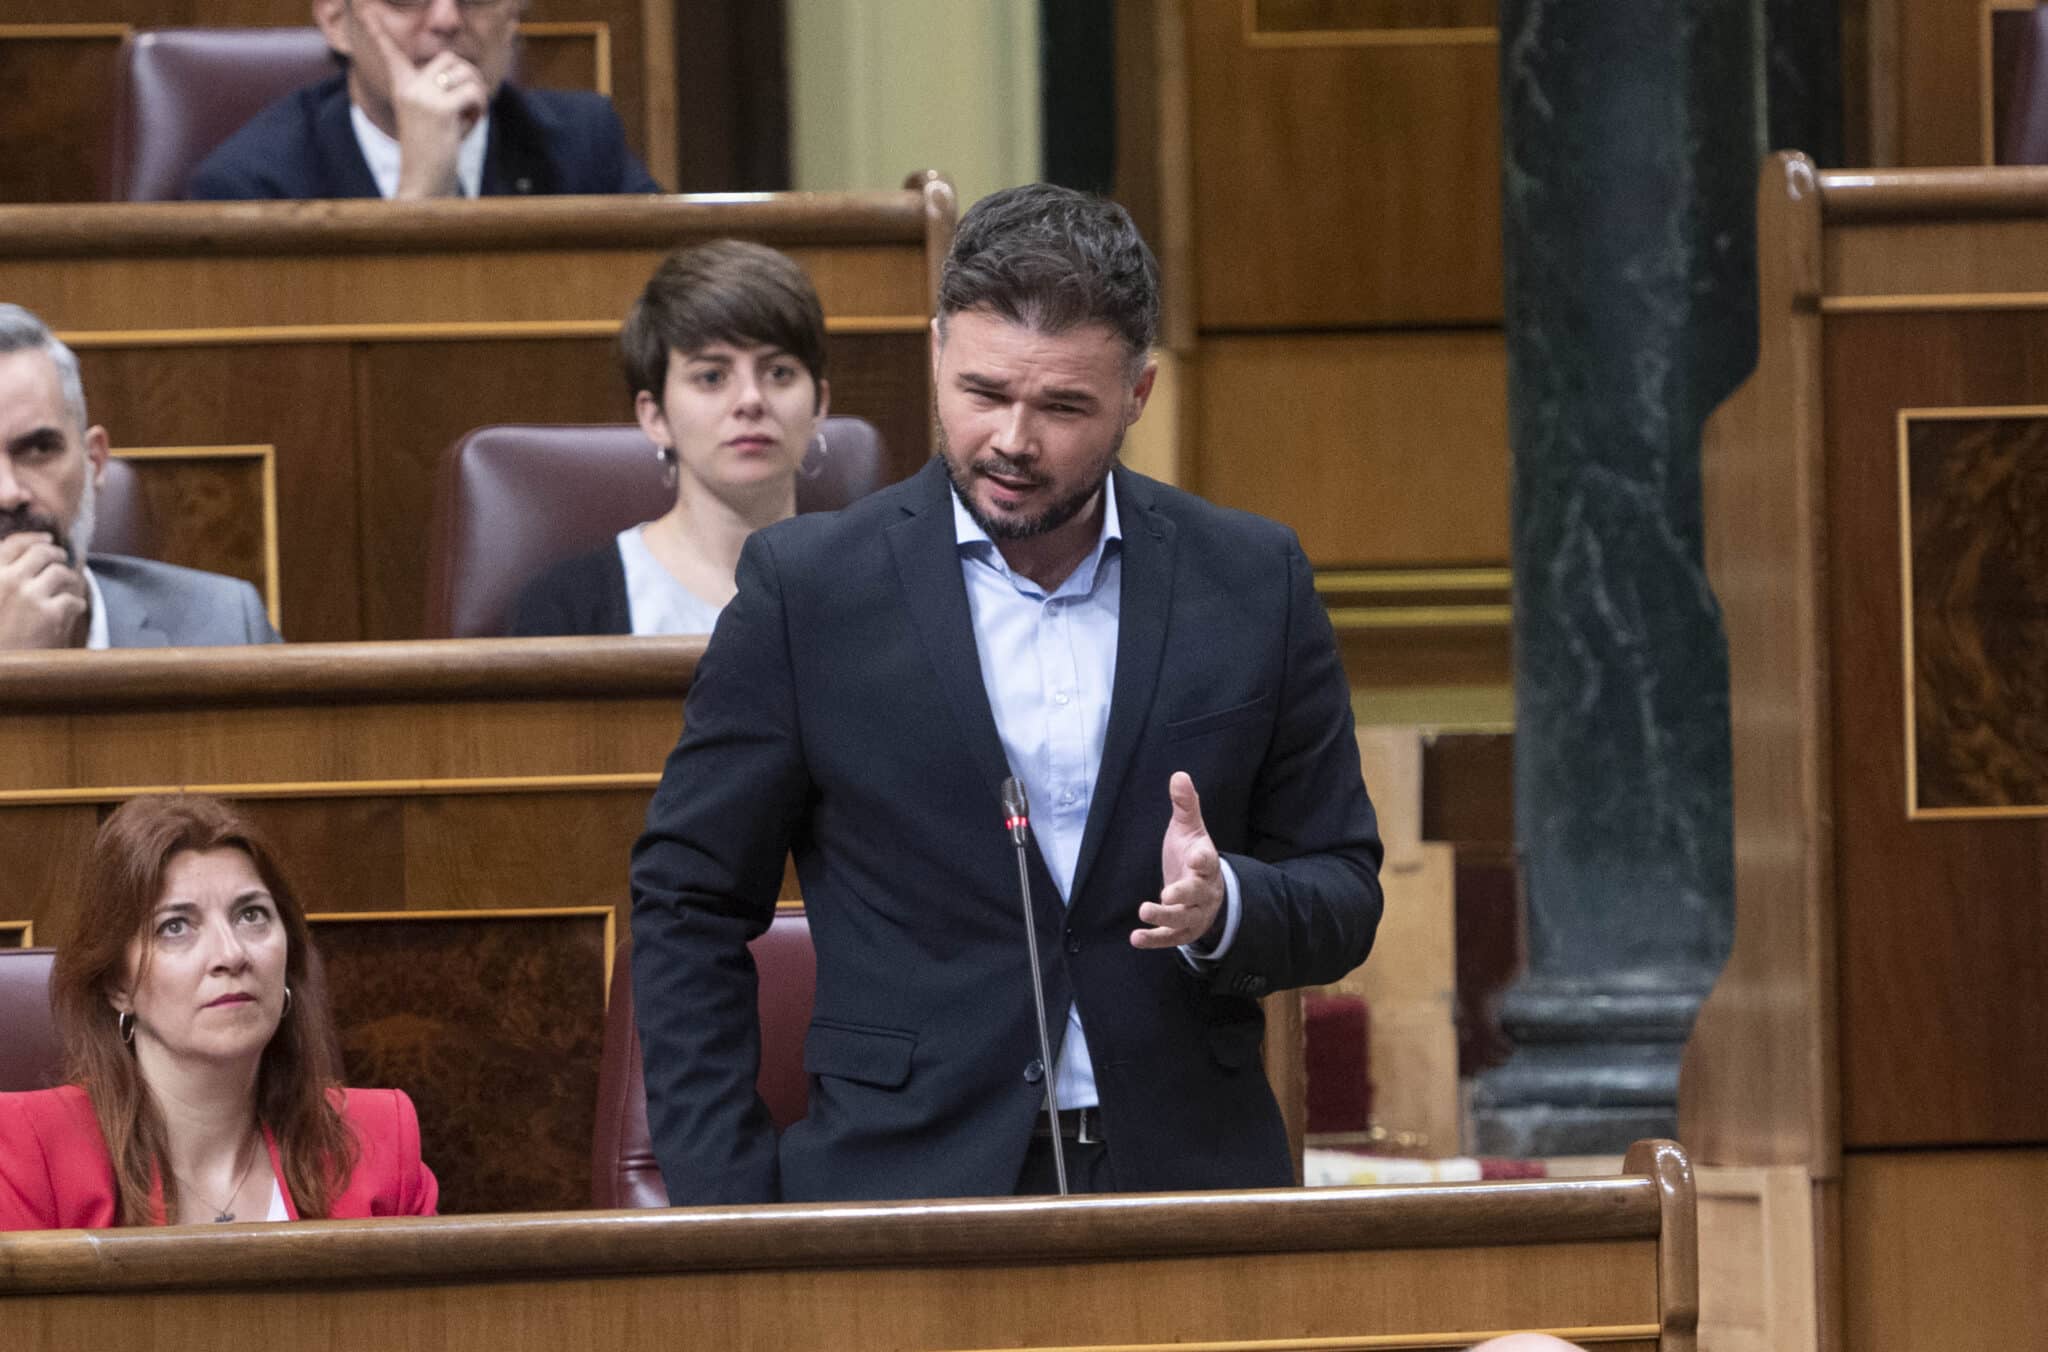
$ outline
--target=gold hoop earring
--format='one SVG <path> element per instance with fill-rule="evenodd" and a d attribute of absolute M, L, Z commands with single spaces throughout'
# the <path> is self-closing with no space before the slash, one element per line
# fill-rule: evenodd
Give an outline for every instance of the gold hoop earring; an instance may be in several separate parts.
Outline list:
<path fill-rule="evenodd" d="M 117 1020 L 117 1028 L 122 1042 L 126 1045 L 133 1045 L 135 1022 L 135 1014 L 131 1011 L 119 1013 Z"/>

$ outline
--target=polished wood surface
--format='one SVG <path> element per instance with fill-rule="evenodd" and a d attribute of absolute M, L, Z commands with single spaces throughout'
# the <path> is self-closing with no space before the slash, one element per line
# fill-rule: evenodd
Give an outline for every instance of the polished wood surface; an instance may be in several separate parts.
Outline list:
<path fill-rule="evenodd" d="M 1681 1134 L 1709 1164 L 1796 1167 L 1809 1183 L 1814 1220 L 1813 1293 L 1821 1347 L 2013 1345 L 2005 1315 L 1922 1259 L 1932 1206 L 1901 1202 L 1879 1158 L 1930 1169 L 1999 1146 L 2031 1159 L 2048 1141 L 2040 1067 L 2048 1052 L 2048 917 L 2036 903 L 2048 884 L 2048 818 L 1914 819 L 1908 806 L 1900 440 L 1905 413 L 2048 405 L 2047 296 L 2027 291 L 2048 256 L 2048 177 L 2031 170 L 1816 175 L 1804 158 L 1779 156 L 1764 169 L 1759 195 L 1761 338 L 1759 370 L 1710 423 L 1705 459 L 1709 569 L 1721 603 L 1730 646 L 1737 875 L 1736 951 L 1696 1024 L 1681 1077 Z M 2010 1247 L 1991 1206 L 1987 1225 L 1953 1225 L 1942 1235 L 1947 1268 L 2002 1274 Z M 2015 574 L 2038 586 L 2033 554 L 2014 555 Z"/>
<path fill-rule="evenodd" d="M 17 96 L 9 118 L 0 123 L 0 202 L 89 201 L 99 196 L 110 138 L 117 50 L 123 31 L 155 28 L 308 26 L 308 0 L 15 0 L 0 21 L 0 73 Z M 668 0 L 530 0 L 523 22 L 522 80 L 541 87 L 596 89 L 611 96 L 631 145 L 663 185 L 676 183 L 675 71 L 672 50 L 659 40 L 673 33 Z"/>
<path fill-rule="evenodd" d="M 631 408 L 616 367 L 615 334 L 630 301 L 669 248 L 731 234 L 783 247 L 811 272 L 827 311 L 834 407 L 875 421 L 891 454 L 891 474 L 913 470 L 929 453 L 929 396 L 925 330 L 934 260 L 951 237 L 951 186 L 937 180 L 898 192 L 703 199 L 555 199 L 458 203 L 142 204 L 94 208 L 0 207 L 0 293 L 39 312 L 79 351 L 92 412 L 119 446 L 273 445 L 276 457 L 280 608 L 286 636 L 299 642 L 412 637 L 422 629 L 429 512 L 438 457 L 460 432 L 490 422 L 613 422 Z"/>
<path fill-rule="evenodd" d="M 1820 322 L 1811 309 L 1820 284 L 1821 202 L 1809 163 L 1779 156 L 1759 177 L 1760 356 L 1756 371 L 1707 423 L 1702 452 L 1706 560 L 1728 641 L 1737 919 L 1734 950 L 1694 1026 L 1681 1074 L 1681 1133 L 1703 1164 L 1804 1165 L 1821 1178 L 1838 1171 L 1838 1080 L 1835 1069 L 1833 761 L 1829 727 L 1830 671 L 1822 580 L 1827 523 L 1819 390 Z"/>
<path fill-rule="evenodd" d="M 1509 548 L 1505 349 L 1498 331 L 1469 333 L 1214 336 L 1201 343 L 1198 421 L 1201 433 L 1190 481 L 1214 501 L 1272 517 L 1293 526 L 1317 567 L 1465 565 L 1505 560 Z"/>
<path fill-rule="evenodd" d="M 0 1235 L 0 1315 L 38 1352 L 117 1338 L 145 1307 L 154 1338 L 221 1349 L 268 1347 L 287 1336 L 338 1348 L 657 1348 L 685 1339 L 729 1348 L 1206 1347 L 1213 1349 L 1450 1348 L 1507 1329 L 1549 1328 L 1592 1346 L 1691 1352 L 1694 1320 L 1691 1179 L 1683 1156 L 1667 1143 L 1646 1143 L 1630 1156 L 1631 1177 L 1569 1181 L 942 1203 L 851 1204 L 460 1218 Z M 220 1320 L 217 1302 L 233 1288 L 236 1318 Z"/>
<path fill-rule="evenodd" d="M 1334 45 L 1255 46 L 1247 42 L 1238 4 L 1198 3 L 1185 7 L 1192 97 L 1192 165 L 1199 322 L 1204 329 L 1498 322 L 1501 312 L 1497 58 L 1491 41 L 1396 46 Z M 1286 228 L 1275 234 L 1276 211 L 1284 213 Z"/>
<path fill-rule="evenodd" d="M 2039 1344 L 2048 1306 L 2041 1275 L 2048 1270 L 2048 1226 L 2042 1222 L 2041 1200 L 2048 1195 L 2048 1149 L 1913 1153 L 1856 1153 L 1846 1160 L 1842 1228 L 1845 1262 L 1854 1275 L 1845 1343 L 1861 1352 L 1910 1352 L 1937 1347 L 1946 1352 L 2003 1352 Z"/>

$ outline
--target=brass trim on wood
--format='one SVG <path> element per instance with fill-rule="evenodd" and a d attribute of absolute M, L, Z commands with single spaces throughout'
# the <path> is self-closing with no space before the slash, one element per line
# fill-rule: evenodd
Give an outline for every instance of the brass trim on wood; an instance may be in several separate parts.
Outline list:
<path fill-rule="evenodd" d="M 1971 293 L 1882 294 L 1823 296 L 1818 307 L 1823 314 L 1863 314 L 2032 310 L 2048 308 L 2048 292 L 1991 292 Z M 2048 212 L 2048 196 L 2038 204 L 2042 211 Z"/>
<path fill-rule="evenodd" d="M 1496 44 L 1499 35 L 1497 26 L 1329 29 L 1278 31 L 1260 29 L 1257 19 L 1257 0 L 1241 0 L 1241 38 L 1245 46 L 1255 48 L 1409 47 Z"/>
<path fill-rule="evenodd" d="M 1442 605 L 1438 606 L 1330 607 L 1327 612 L 1333 628 L 1340 632 L 1397 629 L 1444 629 L 1448 628 L 1493 629 L 1508 628 L 1512 621 L 1512 607 L 1508 605 Z"/>
<path fill-rule="evenodd" d="M 15 948 L 28 948 L 34 946 L 34 922 L 30 920 L 9 920 L 0 922 L 0 937 L 11 938 L 11 942 L 0 943 L 0 947 Z"/>
<path fill-rule="evenodd" d="M 1411 593 L 1421 591 L 1506 591 L 1512 586 L 1512 571 L 1504 566 L 1436 569 L 1317 569 L 1314 579 L 1317 592 Z"/>
<path fill-rule="evenodd" d="M 594 87 L 596 92 L 608 98 L 612 97 L 612 49 L 610 24 L 603 21 L 570 21 L 522 22 L 520 26 L 521 37 L 565 38 L 586 37 L 592 38 L 594 50 Z"/>
<path fill-rule="evenodd" d="M 30 23 L 0 24 L 0 41 L 18 40 L 37 41 L 126 39 L 133 31 L 133 26 L 126 23 L 54 23 Z"/>
<path fill-rule="evenodd" d="M 188 793 L 235 799 L 305 799 L 350 797 L 480 796 L 594 790 L 652 789 L 659 784 L 660 772 L 623 772 L 603 774 L 566 774 L 365 780 L 298 781 L 73 787 L 69 788 L 0 790 L 0 807 L 41 806 L 120 802 L 136 796 Z"/>
<path fill-rule="evenodd" d="M 623 323 L 619 319 L 586 320 L 484 321 L 228 326 L 187 329 L 96 330 L 59 333 L 61 339 L 76 350 L 275 345 L 285 343 L 379 343 L 522 340 L 616 337 Z M 833 316 L 825 320 L 828 335 L 923 334 L 930 320 L 923 315 Z"/>
<path fill-rule="evenodd" d="M 246 445 L 122 448 L 111 453 L 124 460 L 161 461 L 218 459 L 256 459 L 259 463 L 264 563 L 264 596 L 267 615 L 273 628 L 282 631 L 278 505 L 275 446 Z"/>
<path fill-rule="evenodd" d="M 1468 1348 L 1477 1343 L 1514 1333 L 1542 1333 L 1582 1345 L 1655 1340 L 1661 1331 L 1657 1324 L 1562 1326 L 1540 1329 L 1508 1329 L 1445 1333 L 1364 1334 L 1334 1337 L 1174 1342 L 1170 1343 L 1060 1344 L 1011 1349 L 1011 1352 L 1398 1352 Z"/>

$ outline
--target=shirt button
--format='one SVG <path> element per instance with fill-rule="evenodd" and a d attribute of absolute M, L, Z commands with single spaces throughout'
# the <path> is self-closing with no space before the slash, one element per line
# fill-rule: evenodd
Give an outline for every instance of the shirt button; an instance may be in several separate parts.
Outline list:
<path fill-rule="evenodd" d="M 1064 707 L 1070 702 L 1070 695 L 1064 691 L 1060 691 L 1055 694 L 1054 699 L 1056 705 Z"/>
<path fill-rule="evenodd" d="M 1039 1083 L 1044 1077 L 1044 1068 L 1041 1060 L 1034 1058 L 1025 1067 L 1023 1073 L 1024 1080 L 1029 1083 Z"/>
<path fill-rule="evenodd" d="M 1081 950 L 1082 945 L 1079 937 L 1070 927 L 1065 933 L 1065 943 L 1066 951 L 1070 954 L 1078 954 Z"/>

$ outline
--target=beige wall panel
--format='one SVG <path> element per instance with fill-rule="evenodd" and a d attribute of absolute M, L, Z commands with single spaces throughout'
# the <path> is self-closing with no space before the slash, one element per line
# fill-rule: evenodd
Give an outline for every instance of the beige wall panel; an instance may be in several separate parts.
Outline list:
<path fill-rule="evenodd" d="M 1695 1166 L 1700 1240 L 1700 1346 L 1710 1352 L 1815 1352 L 1818 1346 L 1814 1188 L 1806 1171 L 1798 1166 L 1753 1169 Z"/>
<path fill-rule="evenodd" d="M 1849 1154 L 1844 1159 L 1842 1233 L 1845 1285 L 1845 1345 L 1859 1352 L 2005 1352 L 2039 1345 L 2048 1314 L 2048 1228 L 2041 1211 L 2048 1194 L 2048 1148 L 2011 1150 Z"/>
<path fill-rule="evenodd" d="M 1317 566 L 1409 566 L 1500 562 L 1507 557 L 1509 465 L 1503 340 L 1496 332 L 1466 333 L 1240 337 L 1205 339 L 1200 360 L 1198 435 L 1193 486 L 1212 500 L 1272 517 L 1293 526 Z"/>
<path fill-rule="evenodd" d="M 1496 48 L 1490 41 L 1394 46 L 1250 46 L 1239 4 L 1205 0 L 1188 6 L 1192 109 L 1194 237 L 1198 255 L 1198 323 L 1206 329 L 1499 320 L 1502 308 Z"/>

